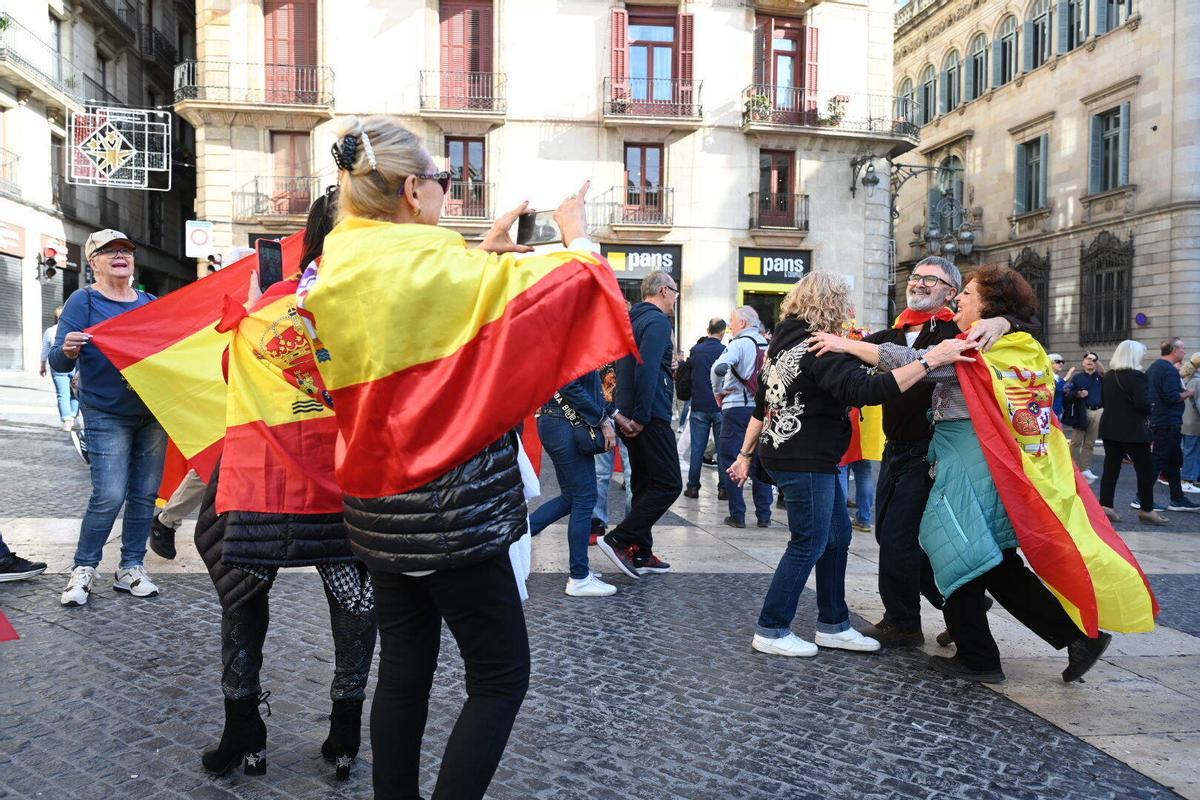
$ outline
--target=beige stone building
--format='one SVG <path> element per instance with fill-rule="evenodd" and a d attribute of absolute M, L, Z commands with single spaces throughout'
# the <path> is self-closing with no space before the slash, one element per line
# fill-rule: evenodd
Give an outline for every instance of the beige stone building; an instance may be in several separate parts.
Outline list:
<path fill-rule="evenodd" d="M 75 186 L 67 182 L 68 115 L 89 105 L 170 108 L 174 63 L 190 54 L 194 41 L 194 5 L 187 0 L 0 0 L 0 369 L 38 369 L 42 331 L 53 322 L 53 309 L 86 280 L 81 249 L 88 234 L 105 227 L 119 229 L 137 241 L 138 279 L 146 290 L 161 295 L 195 278 L 194 261 L 184 258 L 183 222 L 191 217 L 195 183 L 190 126 L 174 121 L 171 192 Z M 42 259 L 54 252 L 55 269 L 46 270 Z"/>
<path fill-rule="evenodd" d="M 913 0 L 896 13 L 895 48 L 897 110 L 921 126 L 921 147 L 900 160 L 907 164 L 948 168 L 909 179 L 898 194 L 897 246 L 902 280 L 910 265 L 965 222 L 974 230 L 974 252 L 958 264 L 1001 263 L 1019 267 L 1043 297 L 1046 344 L 1074 361 L 1085 350 L 1097 350 L 1105 360 L 1120 340 L 1131 337 L 1147 344 L 1154 358 L 1160 338 L 1182 335 L 1191 349 L 1200 349 L 1200 139 L 1200 3 L 1171 0 Z M 966 211 L 944 200 L 948 194 Z"/>
<path fill-rule="evenodd" d="M 197 216 L 215 223 L 217 251 L 299 228 L 309 201 L 335 178 L 329 150 L 341 116 L 380 113 L 399 115 L 454 177 L 442 221 L 470 237 L 480 237 L 496 214 L 527 200 L 548 209 L 590 178 L 593 232 L 631 295 L 649 269 L 669 269 L 683 287 L 679 337 L 685 347 L 702 334 L 709 316 L 726 316 L 735 302 L 749 302 L 772 318 L 782 293 L 807 269 L 832 270 L 852 277 L 861 317 L 872 325 L 884 323 L 889 262 L 887 196 L 850 192 L 851 160 L 866 153 L 878 157 L 909 150 L 916 142 L 916 126 L 894 116 L 892 61 L 893 0 L 646 0 L 642 3 L 596 0 L 200 0 L 197 4 L 197 56 L 176 70 L 176 111 L 196 128 L 198 171 Z"/>

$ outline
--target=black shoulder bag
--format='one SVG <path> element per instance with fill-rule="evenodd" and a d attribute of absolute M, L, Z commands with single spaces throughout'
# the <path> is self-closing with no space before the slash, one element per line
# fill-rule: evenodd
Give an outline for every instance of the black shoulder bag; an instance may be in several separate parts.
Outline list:
<path fill-rule="evenodd" d="M 563 411 L 564 416 L 572 428 L 577 449 L 583 456 L 592 456 L 604 453 L 607 449 L 603 433 L 600 428 L 588 425 L 571 405 L 567 403 L 560 393 L 556 392 L 553 397 L 555 401 Z"/>

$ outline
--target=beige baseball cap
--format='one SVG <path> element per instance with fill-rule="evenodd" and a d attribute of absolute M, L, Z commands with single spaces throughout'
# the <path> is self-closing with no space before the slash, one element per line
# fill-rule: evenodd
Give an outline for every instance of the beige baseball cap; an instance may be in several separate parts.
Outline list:
<path fill-rule="evenodd" d="M 123 242 L 129 245 L 131 250 L 137 248 L 132 239 L 122 232 L 112 229 L 104 229 L 92 233 L 85 242 L 84 249 L 85 260 L 90 260 L 96 251 L 114 242 Z"/>

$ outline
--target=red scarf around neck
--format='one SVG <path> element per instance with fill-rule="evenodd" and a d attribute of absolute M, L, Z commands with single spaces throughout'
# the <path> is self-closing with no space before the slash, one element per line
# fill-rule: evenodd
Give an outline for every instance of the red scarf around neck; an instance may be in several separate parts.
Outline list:
<path fill-rule="evenodd" d="M 940 321 L 951 321 L 955 313 L 950 309 L 944 307 L 936 312 L 918 311 L 906 308 L 897 318 L 893 327 L 899 329 L 906 329 L 910 327 L 923 325 L 931 319 L 935 318 Z"/>

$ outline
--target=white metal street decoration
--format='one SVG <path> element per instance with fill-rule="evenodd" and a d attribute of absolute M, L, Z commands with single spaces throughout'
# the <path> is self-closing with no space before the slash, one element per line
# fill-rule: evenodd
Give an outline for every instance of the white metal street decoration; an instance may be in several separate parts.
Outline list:
<path fill-rule="evenodd" d="M 67 181 L 75 185 L 167 191 L 171 189 L 171 113 L 164 111 L 88 105 L 83 112 L 71 111 L 68 122 L 68 131 L 72 145 Z M 155 174 L 163 175 L 158 180 L 150 181 Z"/>

